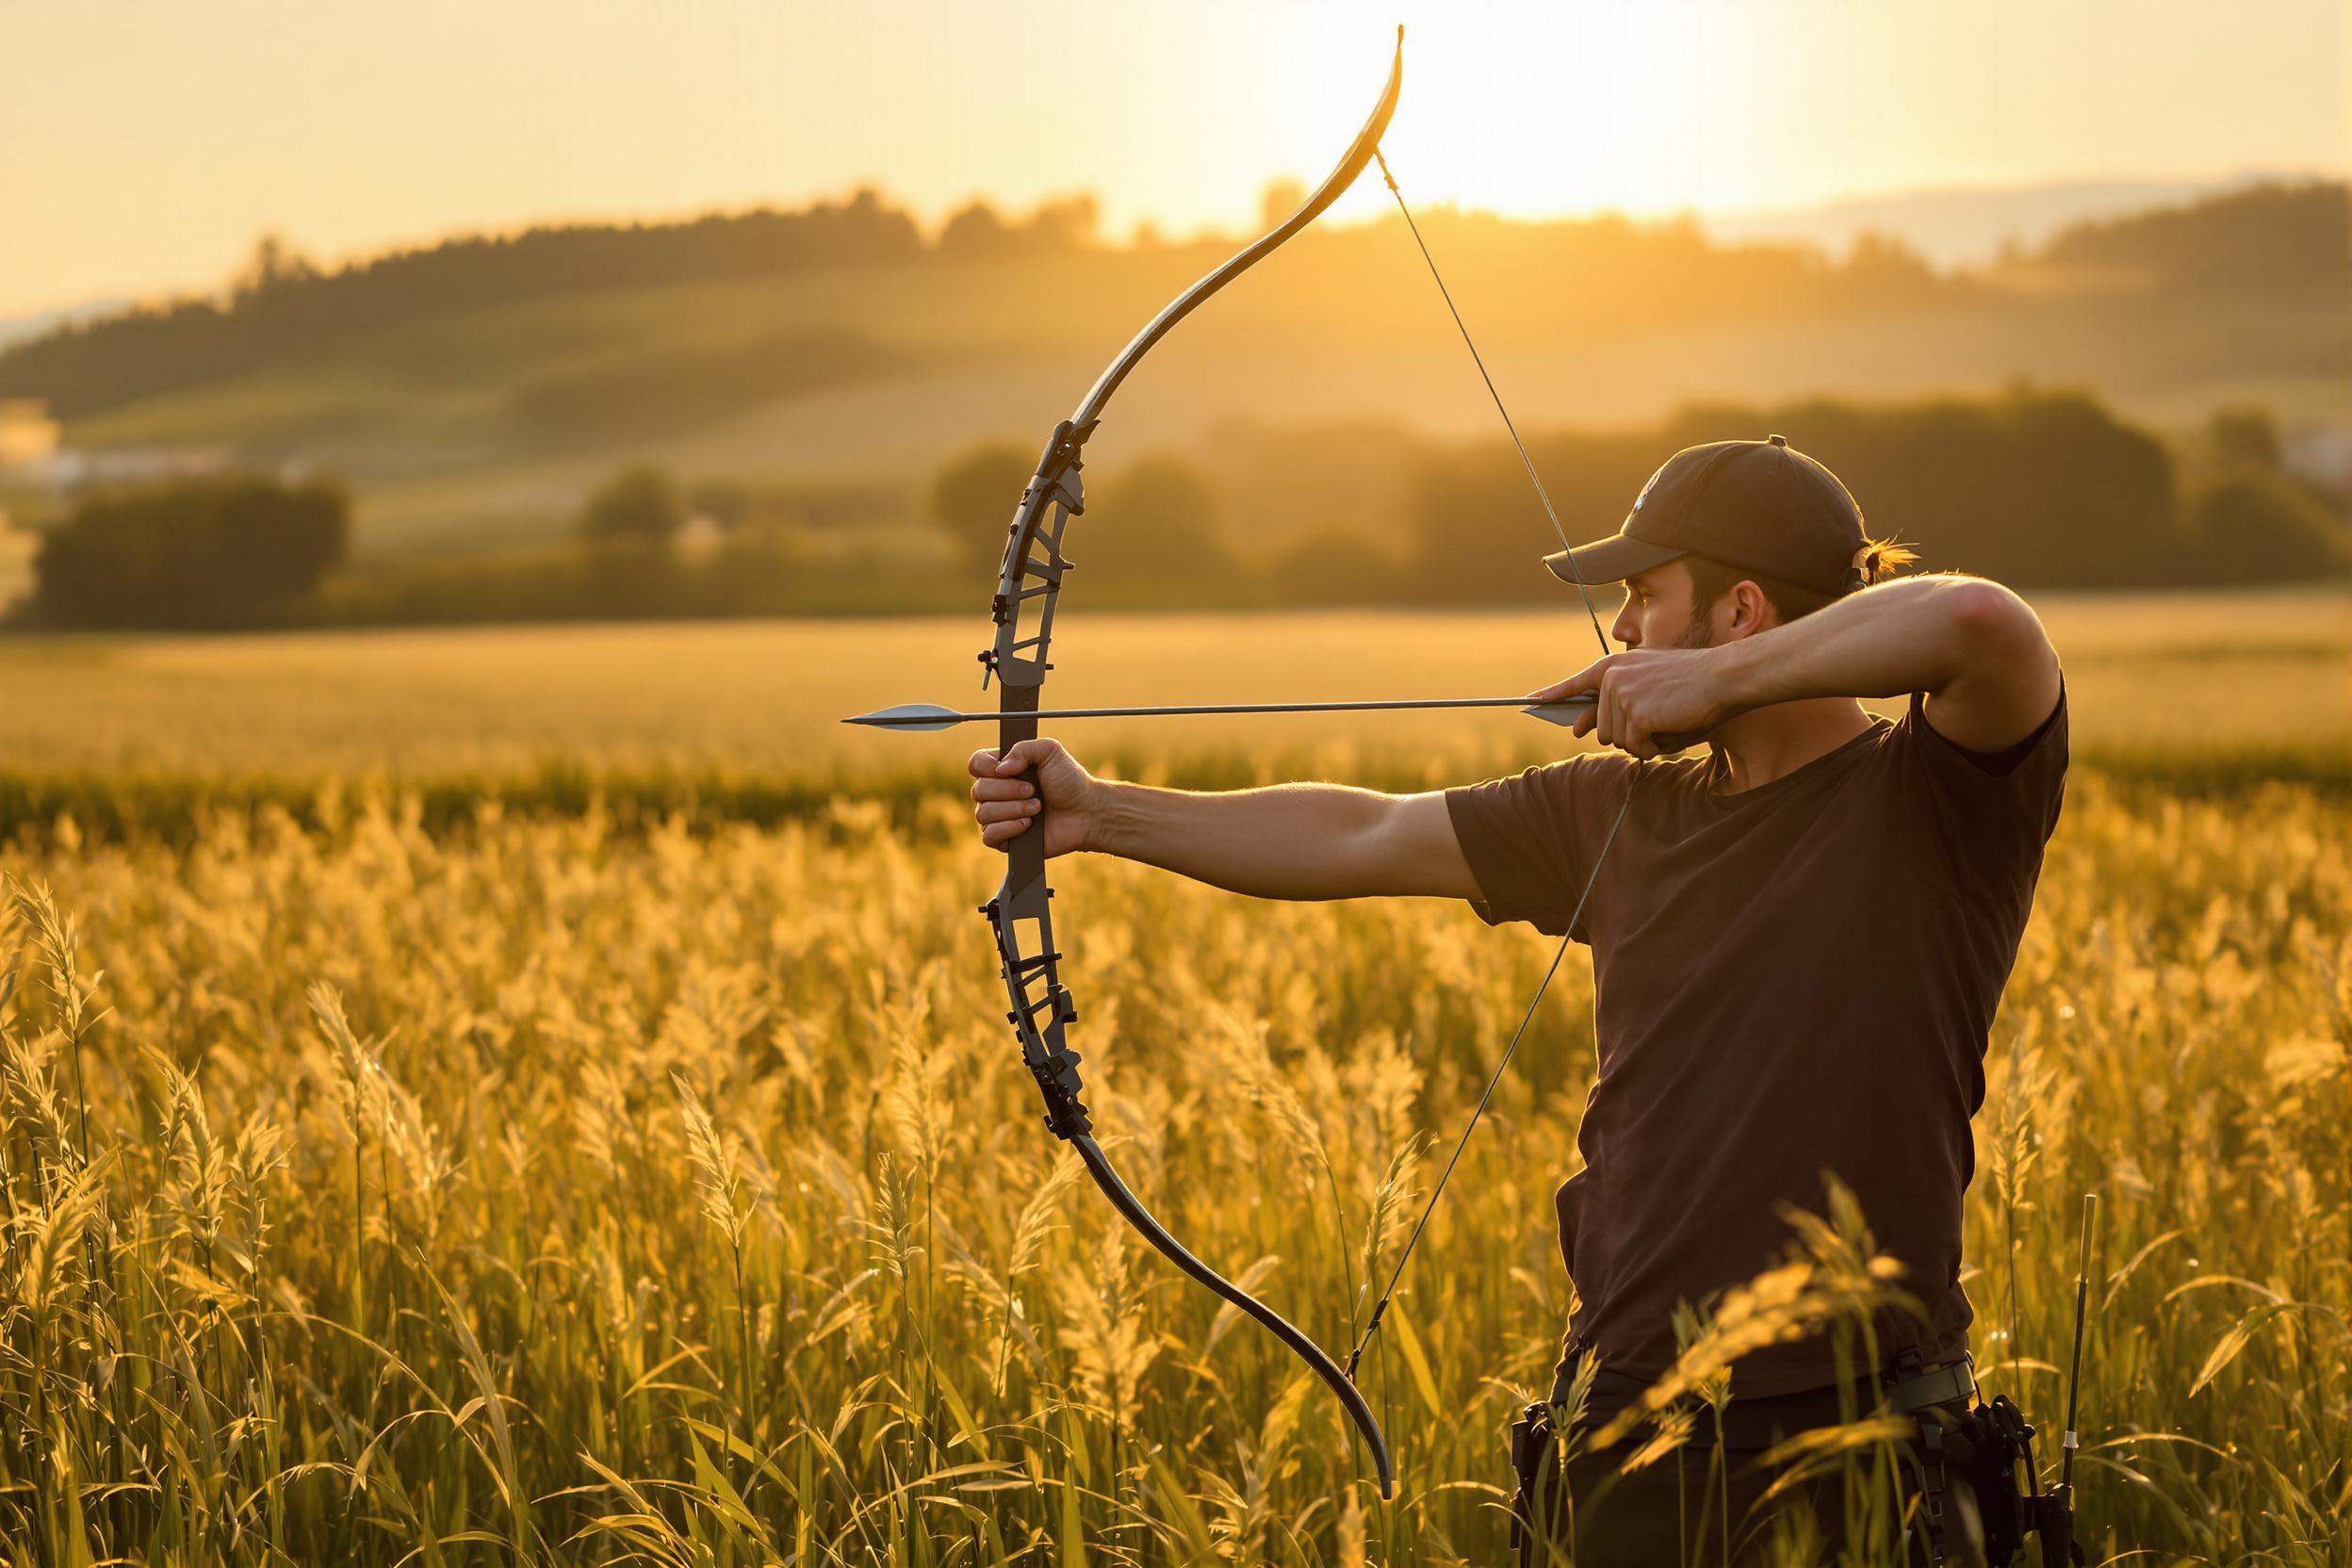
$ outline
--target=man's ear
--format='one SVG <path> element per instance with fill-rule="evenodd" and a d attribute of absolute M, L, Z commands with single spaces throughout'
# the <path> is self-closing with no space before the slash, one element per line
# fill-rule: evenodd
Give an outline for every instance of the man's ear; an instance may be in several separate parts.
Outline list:
<path fill-rule="evenodd" d="M 1728 635 L 1745 637 L 1766 629 L 1772 624 L 1772 609 L 1769 598 L 1759 585 L 1752 580 L 1742 580 L 1734 585 L 1727 596 L 1732 607 L 1732 620 L 1726 630 Z"/>

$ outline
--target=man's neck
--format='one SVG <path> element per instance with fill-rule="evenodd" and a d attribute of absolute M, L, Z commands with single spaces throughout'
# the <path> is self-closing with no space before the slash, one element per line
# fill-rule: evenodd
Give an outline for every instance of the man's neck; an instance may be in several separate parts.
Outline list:
<path fill-rule="evenodd" d="M 1853 697 L 1827 697 L 1789 702 L 1750 711 L 1722 725 L 1708 737 L 1723 760 L 1725 776 L 1718 793 L 1735 793 L 1768 783 L 1794 772 L 1870 728 L 1872 716 Z"/>

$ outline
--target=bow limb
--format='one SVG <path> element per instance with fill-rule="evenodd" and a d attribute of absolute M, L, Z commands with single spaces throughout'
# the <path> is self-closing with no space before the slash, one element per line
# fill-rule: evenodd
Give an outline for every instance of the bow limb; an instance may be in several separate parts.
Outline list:
<path fill-rule="evenodd" d="M 1403 29 L 1400 24 L 1391 72 L 1380 99 L 1351 145 L 1329 175 L 1291 216 L 1195 283 L 1147 324 L 1101 375 L 1071 417 L 1074 426 L 1089 427 L 1136 362 L 1184 317 L 1244 271 L 1303 229 L 1342 195 L 1374 158 L 1397 103 L 1401 88 Z"/>
<path fill-rule="evenodd" d="M 1274 1337 L 1293 1351 L 1336 1396 L 1369 1446 L 1382 1498 L 1394 1494 L 1392 1458 L 1378 1422 L 1352 1378 L 1310 1337 L 1265 1303 L 1230 1282 L 1189 1250 L 1160 1223 L 1123 1183 L 1093 1137 L 1083 1135 L 1070 1140 L 1086 1169 L 1113 1206 L 1139 1233 L 1192 1279 L 1262 1325 Z"/>

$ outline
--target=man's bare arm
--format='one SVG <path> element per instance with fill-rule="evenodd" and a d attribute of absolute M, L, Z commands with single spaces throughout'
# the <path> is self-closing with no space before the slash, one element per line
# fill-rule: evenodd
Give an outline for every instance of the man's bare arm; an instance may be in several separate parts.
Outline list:
<path fill-rule="evenodd" d="M 1477 897 L 1478 890 L 1456 838 L 1442 792 L 1395 795 L 1333 784 L 1297 784 L 1227 792 L 1194 792 L 1094 778 L 1056 742 L 1042 739 L 1017 746 L 1004 760 L 984 750 L 971 760 L 976 817 L 986 841 L 999 848 L 1031 826 L 1037 792 L 1026 780 L 1007 776 L 1035 766 L 1048 805 L 1048 855 L 1087 850 L 1152 864 L 1233 891 L 1268 899 L 1322 900 L 1372 896 Z"/>
<path fill-rule="evenodd" d="M 1609 655 L 1570 678 L 1531 694 L 1531 700 L 1553 700 L 1588 692 L 1599 694 L 1593 716 L 1576 727 L 1641 757 L 1657 754 L 1651 736 L 1676 731 L 1702 732 L 1752 709 L 1820 696 L 1885 697 L 1925 692 L 1928 720 L 1940 734 L 1971 751 L 1997 752 L 2029 736 L 2054 708 L 2060 686 L 2059 661 L 2033 611 L 2013 591 L 1984 579 L 1926 576 L 1869 588 L 1799 619 L 1707 648 L 1640 648 Z"/>
<path fill-rule="evenodd" d="M 1944 737 L 1971 751 L 1998 752 L 2030 736 L 2056 705 L 2061 680 L 2058 658 L 2033 610 L 2015 593 L 1991 580 L 1927 576 L 1856 593 L 1799 620 L 1722 647 L 1722 682 L 1729 699 L 1741 709 L 1822 695 L 1889 696 L 1923 691 L 1926 719 Z"/>

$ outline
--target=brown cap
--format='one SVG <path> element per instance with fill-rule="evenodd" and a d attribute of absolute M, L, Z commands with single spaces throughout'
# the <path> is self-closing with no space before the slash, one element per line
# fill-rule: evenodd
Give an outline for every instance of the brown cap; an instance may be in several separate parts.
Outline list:
<path fill-rule="evenodd" d="M 1616 534 L 1545 558 L 1545 564 L 1562 580 L 1589 584 L 1624 580 L 1685 554 L 1695 554 L 1824 593 L 1837 594 L 1855 585 L 1854 560 L 1866 543 L 1861 511 L 1842 483 L 1821 463 L 1789 448 L 1784 436 L 1774 433 L 1760 441 L 1732 440 L 1687 448 L 1672 456 L 1646 482 Z"/>

